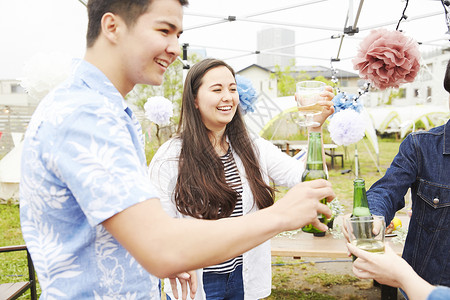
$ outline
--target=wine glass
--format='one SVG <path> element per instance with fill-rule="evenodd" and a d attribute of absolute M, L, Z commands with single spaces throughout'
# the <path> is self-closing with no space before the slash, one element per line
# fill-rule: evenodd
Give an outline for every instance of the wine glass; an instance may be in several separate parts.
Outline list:
<path fill-rule="evenodd" d="M 320 100 L 320 94 L 324 91 L 326 84 L 322 82 L 318 81 L 301 81 L 296 84 L 296 100 L 299 113 L 300 116 L 304 115 L 304 121 L 300 121 L 297 123 L 301 126 L 312 127 L 316 127 L 320 125 L 320 123 L 313 120 L 313 116 L 321 113 L 323 109 L 321 105 L 316 103 Z"/>

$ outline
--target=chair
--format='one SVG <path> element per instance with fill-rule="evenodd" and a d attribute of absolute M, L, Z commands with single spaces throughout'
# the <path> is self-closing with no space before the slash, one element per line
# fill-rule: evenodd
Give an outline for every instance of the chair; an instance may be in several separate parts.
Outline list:
<path fill-rule="evenodd" d="M 0 247 L 0 253 L 12 252 L 17 251 L 26 251 L 27 255 L 28 273 L 28 281 L 20 282 L 8 283 L 4 283 L 0 284 L 0 299 L 12 300 L 16 299 L 23 294 L 26 290 L 30 289 L 31 295 L 31 300 L 37 300 L 36 283 L 35 273 L 34 266 L 29 253 L 25 245 L 19 245 L 13 246 Z"/>

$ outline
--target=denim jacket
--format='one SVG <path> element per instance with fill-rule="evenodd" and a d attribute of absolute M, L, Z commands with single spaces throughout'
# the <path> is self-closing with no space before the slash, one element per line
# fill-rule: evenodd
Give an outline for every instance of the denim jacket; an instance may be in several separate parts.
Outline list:
<path fill-rule="evenodd" d="M 450 286 L 450 120 L 445 125 L 434 128 L 427 132 L 415 132 L 407 136 L 400 146 L 399 151 L 385 175 L 370 187 L 367 193 L 371 214 L 384 216 L 388 225 L 397 211 L 405 206 L 404 196 L 410 187 L 412 198 L 412 214 L 403 253 L 403 257 L 414 269 L 419 275 L 431 284 L 438 285 Z"/>

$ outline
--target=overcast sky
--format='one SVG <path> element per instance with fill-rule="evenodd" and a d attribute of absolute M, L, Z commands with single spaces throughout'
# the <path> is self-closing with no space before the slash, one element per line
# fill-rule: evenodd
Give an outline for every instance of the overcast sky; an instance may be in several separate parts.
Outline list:
<path fill-rule="evenodd" d="M 288 28 L 296 31 L 296 43 L 305 43 L 296 47 L 297 65 L 330 65 L 330 59 L 338 55 L 340 39 L 331 40 L 331 36 L 338 33 L 344 26 L 349 4 L 353 3 L 353 15 L 350 19 L 354 21 L 359 1 L 342 0 L 317 1 L 313 4 L 294 7 L 291 6 L 313 2 L 313 0 L 191 0 L 184 19 L 185 32 L 180 39 L 180 43 L 189 43 L 191 48 L 212 47 L 206 49 L 207 56 L 226 59 L 237 71 L 256 62 L 256 55 L 249 55 L 251 51 L 259 50 L 256 45 L 256 31 L 272 26 Z M 87 20 L 85 7 L 77 0 L 0 0 L 0 79 L 11 79 L 23 77 L 23 63 L 38 52 L 46 53 L 57 52 L 67 54 L 73 57 L 82 57 L 84 53 Z M 445 22 L 444 11 L 440 1 L 432 0 L 415 0 L 410 2 L 406 14 L 409 18 L 400 25 L 400 29 L 420 42 L 426 42 L 420 48 L 427 51 L 440 45 L 447 46 L 449 40 L 442 40 L 447 29 Z M 370 32 L 370 28 L 384 26 L 393 31 L 406 3 L 400 0 L 372 0 L 364 2 L 358 24 L 361 31 L 352 37 L 345 36 L 340 53 L 341 61 L 334 64 L 335 67 L 351 71 L 350 58 L 356 54 L 359 42 Z M 192 27 L 211 23 L 227 16 L 236 16 L 239 21 L 222 23 L 193 29 Z M 430 17 L 421 18 L 426 15 Z"/>

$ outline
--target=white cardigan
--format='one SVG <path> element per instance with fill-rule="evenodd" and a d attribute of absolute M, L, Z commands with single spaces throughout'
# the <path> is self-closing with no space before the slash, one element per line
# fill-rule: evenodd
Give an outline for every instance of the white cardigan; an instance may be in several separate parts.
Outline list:
<path fill-rule="evenodd" d="M 175 189 L 178 173 L 178 159 L 181 148 L 181 139 L 173 138 L 162 145 L 153 158 L 149 167 L 149 176 L 159 193 L 161 203 L 164 209 L 170 216 L 178 218 L 191 218 L 178 212 L 174 203 L 173 193 Z M 263 180 L 268 184 L 270 179 L 277 185 L 291 187 L 300 182 L 304 167 L 304 162 L 295 159 L 284 153 L 270 142 L 257 136 L 253 141 L 256 148 L 256 156 L 259 160 Z M 251 300 L 264 298 L 270 295 L 271 291 L 271 252 L 270 241 L 267 241 L 243 254 L 243 279 L 245 299 Z M 240 174 L 243 188 L 242 198 L 244 215 L 257 210 L 243 164 L 239 157 L 232 149 L 237 168 Z M 198 289 L 195 299 L 206 299 L 202 282 L 202 270 L 197 270 Z M 174 300 L 169 281 L 165 279 L 164 290 Z M 179 287 L 179 296 L 182 291 Z"/>

